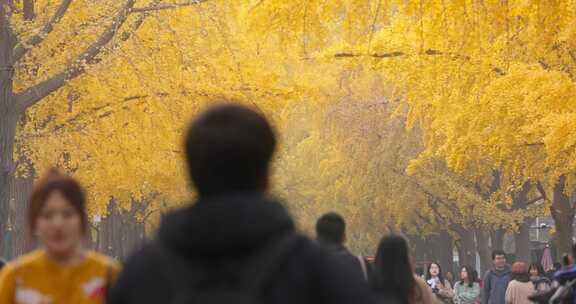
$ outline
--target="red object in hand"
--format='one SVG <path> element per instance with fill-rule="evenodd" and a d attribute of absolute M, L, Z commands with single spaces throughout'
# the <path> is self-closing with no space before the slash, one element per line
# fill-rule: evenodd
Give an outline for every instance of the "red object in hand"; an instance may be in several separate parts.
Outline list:
<path fill-rule="evenodd" d="M 94 290 L 90 295 L 90 299 L 104 299 L 106 296 L 106 288 L 103 286 Z"/>

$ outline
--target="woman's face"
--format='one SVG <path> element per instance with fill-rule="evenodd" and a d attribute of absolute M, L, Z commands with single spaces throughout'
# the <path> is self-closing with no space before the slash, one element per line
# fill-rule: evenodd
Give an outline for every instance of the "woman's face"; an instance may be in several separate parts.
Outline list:
<path fill-rule="evenodd" d="M 536 267 L 532 267 L 530 270 L 530 276 L 537 277 L 535 276 L 539 276 L 539 273 L 537 268 Z"/>
<path fill-rule="evenodd" d="M 468 278 L 468 273 L 466 269 L 467 268 L 463 268 L 461 271 L 461 279 L 463 280 L 467 280 Z"/>
<path fill-rule="evenodd" d="M 430 269 L 429 271 L 431 276 L 435 276 L 434 277 L 439 275 L 440 271 L 440 269 L 438 265 L 436 264 L 432 264 L 430 265 Z"/>
<path fill-rule="evenodd" d="M 36 229 L 35 233 L 43 244 L 48 252 L 57 255 L 66 255 L 70 254 L 76 250 L 80 244 L 83 236 L 82 229 L 81 217 L 79 213 L 63 195 L 58 191 L 54 191 L 49 196 L 36 220 L 35 225 Z"/>

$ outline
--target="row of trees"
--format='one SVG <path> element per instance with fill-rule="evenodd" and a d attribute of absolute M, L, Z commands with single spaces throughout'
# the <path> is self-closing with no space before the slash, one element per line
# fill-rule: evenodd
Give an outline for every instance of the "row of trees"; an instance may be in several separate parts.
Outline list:
<path fill-rule="evenodd" d="M 323 159 L 324 163 L 341 164 L 327 181 L 339 180 L 333 186 L 321 185 L 318 195 L 330 207 L 336 200 L 365 206 L 374 201 L 378 202 L 380 225 L 421 235 L 429 233 L 439 236 L 446 232 L 453 238 L 460 251 L 461 261 L 471 260 L 477 251 L 484 265 L 488 264 L 490 248 L 502 247 L 503 232 L 515 232 L 517 257 L 529 261 L 529 224 L 535 217 L 550 214 L 556 223 L 553 233 L 560 252 L 568 252 L 572 243 L 575 196 L 574 162 L 576 154 L 573 69 L 576 62 L 573 42 L 575 10 L 573 1 L 540 2 L 536 1 L 463 1 L 447 3 L 442 1 L 371 1 L 359 2 L 350 1 L 330 8 L 315 3 L 288 5 L 270 2 L 261 5 L 261 18 L 273 12 L 292 12 L 290 22 L 304 29 L 301 38 L 307 51 L 326 64 L 337 62 L 346 67 L 338 76 L 340 90 L 330 90 L 332 101 L 324 117 L 345 130 L 337 130 L 331 125 L 321 130 L 315 146 L 324 146 L 333 141 L 333 160 Z M 335 113 L 343 113 L 345 120 L 339 122 L 333 119 Z M 346 19 L 357 14 L 370 18 Z M 328 168 L 320 166 L 315 172 L 326 172 Z M 364 217 L 360 222 L 375 223 Z M 325 20 L 338 20 L 337 26 Z M 338 195 L 326 198 L 325 192 Z M 395 138 L 386 138 L 392 134 L 400 134 Z M 348 13 L 341 19 L 342 10 Z"/>
<path fill-rule="evenodd" d="M 0 131 L 0 230 L 5 232 L 10 200 L 21 201 L 14 189 L 14 176 L 34 176 L 56 163 L 78 177 L 90 189 L 90 213 L 97 218 L 111 216 L 110 201 L 130 212 L 133 203 L 151 197 L 147 213 L 189 200 L 181 156 L 180 141 L 187 119 L 215 99 L 230 98 L 248 101 L 274 119 L 283 138 L 276 164 L 274 182 L 276 194 L 286 199 L 305 230 L 311 230 L 313 221 L 323 212 L 336 209 L 350 219 L 352 247 L 369 254 L 382 233 L 399 230 L 412 236 L 419 249 L 428 245 L 419 239 L 434 239 L 445 245 L 433 250 L 436 258 L 448 259 L 453 245 L 458 249 L 461 261 L 472 263 L 478 253 L 484 268 L 488 264 L 490 248 L 502 247 L 504 233 L 514 231 L 518 258 L 529 260 L 529 223 L 534 217 L 551 214 L 556 222 L 555 236 L 560 250 L 566 252 L 571 241 L 575 202 L 576 122 L 573 74 L 576 62 L 574 39 L 575 1 L 447 1 L 356 0 L 340 1 L 278 0 L 231 3 L 216 0 L 196 1 L 138 0 L 89 2 L 85 1 L 0 0 L 0 89 Z"/>

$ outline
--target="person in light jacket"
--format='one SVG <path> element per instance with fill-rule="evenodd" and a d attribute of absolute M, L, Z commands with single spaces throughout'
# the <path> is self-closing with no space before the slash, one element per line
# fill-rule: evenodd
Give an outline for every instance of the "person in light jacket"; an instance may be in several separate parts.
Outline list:
<path fill-rule="evenodd" d="M 452 287 L 449 281 L 444 278 L 443 273 L 441 267 L 439 263 L 431 263 L 428 268 L 425 278 L 428 285 L 439 301 L 446 304 L 451 304 L 454 294 Z"/>
<path fill-rule="evenodd" d="M 530 280 L 530 276 L 528 270 L 528 265 L 524 262 L 515 262 L 512 267 L 512 279 L 507 288 L 505 299 L 505 304 L 529 304 L 533 303 L 528 299 L 536 291 L 534 285 Z"/>
<path fill-rule="evenodd" d="M 461 280 L 455 284 L 454 289 L 454 304 L 478 304 L 480 299 L 480 285 L 478 282 L 476 272 L 471 266 L 466 266 L 461 269 Z"/>

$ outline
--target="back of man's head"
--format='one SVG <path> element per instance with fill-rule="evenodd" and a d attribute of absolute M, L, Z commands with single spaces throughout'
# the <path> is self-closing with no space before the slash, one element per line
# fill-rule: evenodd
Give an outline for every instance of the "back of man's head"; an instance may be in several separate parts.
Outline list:
<path fill-rule="evenodd" d="M 276 142 L 274 131 L 264 116 L 251 109 L 235 104 L 225 104 L 209 109 L 193 121 L 186 138 L 186 154 L 191 178 L 200 196 L 203 197 L 227 193 L 251 191 L 262 191 L 267 187 L 270 162 L 274 153 Z"/>
<path fill-rule="evenodd" d="M 343 244 L 345 241 L 345 235 L 346 225 L 343 217 L 336 213 L 327 213 L 319 218 L 317 222 L 316 227 L 317 237 L 319 241 L 336 244 Z"/>

